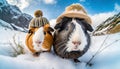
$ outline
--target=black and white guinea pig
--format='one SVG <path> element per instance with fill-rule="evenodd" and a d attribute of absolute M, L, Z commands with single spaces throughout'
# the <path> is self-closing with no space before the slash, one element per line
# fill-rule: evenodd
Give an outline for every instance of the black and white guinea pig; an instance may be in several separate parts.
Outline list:
<path fill-rule="evenodd" d="M 54 41 L 53 46 L 55 53 L 59 56 L 63 58 L 74 59 L 76 59 L 82 56 L 82 55 L 86 53 L 89 48 L 91 41 L 90 34 L 89 36 L 88 31 L 92 32 L 93 30 L 93 29 L 90 24 L 85 21 L 84 19 L 74 18 L 64 17 L 61 22 L 56 24 L 54 28 L 56 29 L 55 33 L 54 34 Z"/>

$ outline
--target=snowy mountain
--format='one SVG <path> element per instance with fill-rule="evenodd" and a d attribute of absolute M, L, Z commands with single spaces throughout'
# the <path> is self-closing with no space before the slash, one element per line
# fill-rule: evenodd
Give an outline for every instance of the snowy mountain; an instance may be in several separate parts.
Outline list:
<path fill-rule="evenodd" d="M 15 25 L 11 23 L 8 23 L 0 19 L 0 27 L 6 30 L 8 29 L 11 30 L 15 30 L 19 31 L 26 32 L 27 29 L 25 29 L 21 27 Z"/>
<path fill-rule="evenodd" d="M 17 6 L 8 4 L 6 0 L 0 0 L 0 19 L 10 24 L 14 30 L 18 30 L 18 27 L 20 27 L 24 29 L 25 31 L 27 27 L 28 29 L 28 25 L 30 21 L 32 18 L 33 17 L 25 13 L 22 13 L 20 10 Z"/>
<path fill-rule="evenodd" d="M 94 30 L 93 35 L 99 35 L 112 34 L 120 32 L 120 11 L 119 13 L 115 15 L 112 17 L 110 17 L 105 21 L 98 26 L 97 27 L 95 31 Z"/>
<path fill-rule="evenodd" d="M 0 27 L 3 27 L 5 30 L 7 28 L 13 30 L 12 26 L 8 23 L 0 19 Z"/>

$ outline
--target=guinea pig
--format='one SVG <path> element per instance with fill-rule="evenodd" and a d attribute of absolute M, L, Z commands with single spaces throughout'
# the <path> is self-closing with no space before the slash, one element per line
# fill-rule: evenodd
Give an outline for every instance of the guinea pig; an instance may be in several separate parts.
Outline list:
<path fill-rule="evenodd" d="M 76 18 L 64 17 L 61 22 L 56 24 L 54 28 L 55 28 L 56 32 L 55 30 L 54 37 L 54 39 L 53 48 L 56 54 L 61 57 L 64 58 L 73 59 L 75 60 L 81 56 L 86 53 L 89 48 L 91 40 L 89 39 L 91 39 L 89 33 L 88 35 L 88 31 L 92 32 L 93 30 L 93 29 L 90 24 L 85 21 L 84 19 Z"/>
<path fill-rule="evenodd" d="M 45 27 L 35 28 L 31 28 L 30 30 L 31 32 L 27 34 L 26 39 L 26 44 L 28 48 L 33 54 L 34 55 L 39 55 L 40 52 L 50 52 L 52 44 L 53 44 L 53 38 L 52 33 L 54 30 L 49 26 L 51 25 L 47 24 L 45 25 L 43 26 Z"/>

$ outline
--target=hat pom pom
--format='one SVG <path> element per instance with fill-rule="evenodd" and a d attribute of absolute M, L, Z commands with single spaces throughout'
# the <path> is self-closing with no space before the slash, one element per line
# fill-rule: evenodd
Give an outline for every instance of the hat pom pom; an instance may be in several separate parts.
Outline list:
<path fill-rule="evenodd" d="M 43 16 L 43 14 L 41 10 L 37 10 L 34 12 L 34 16 L 37 17 Z"/>

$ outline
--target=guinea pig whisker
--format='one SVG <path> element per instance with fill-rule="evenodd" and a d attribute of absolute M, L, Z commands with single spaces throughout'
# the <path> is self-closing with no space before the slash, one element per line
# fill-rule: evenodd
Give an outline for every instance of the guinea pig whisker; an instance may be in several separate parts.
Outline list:
<path fill-rule="evenodd" d="M 59 48 L 56 48 L 60 50 L 64 49 L 65 45 L 66 44 L 63 44 L 57 47 Z"/>

